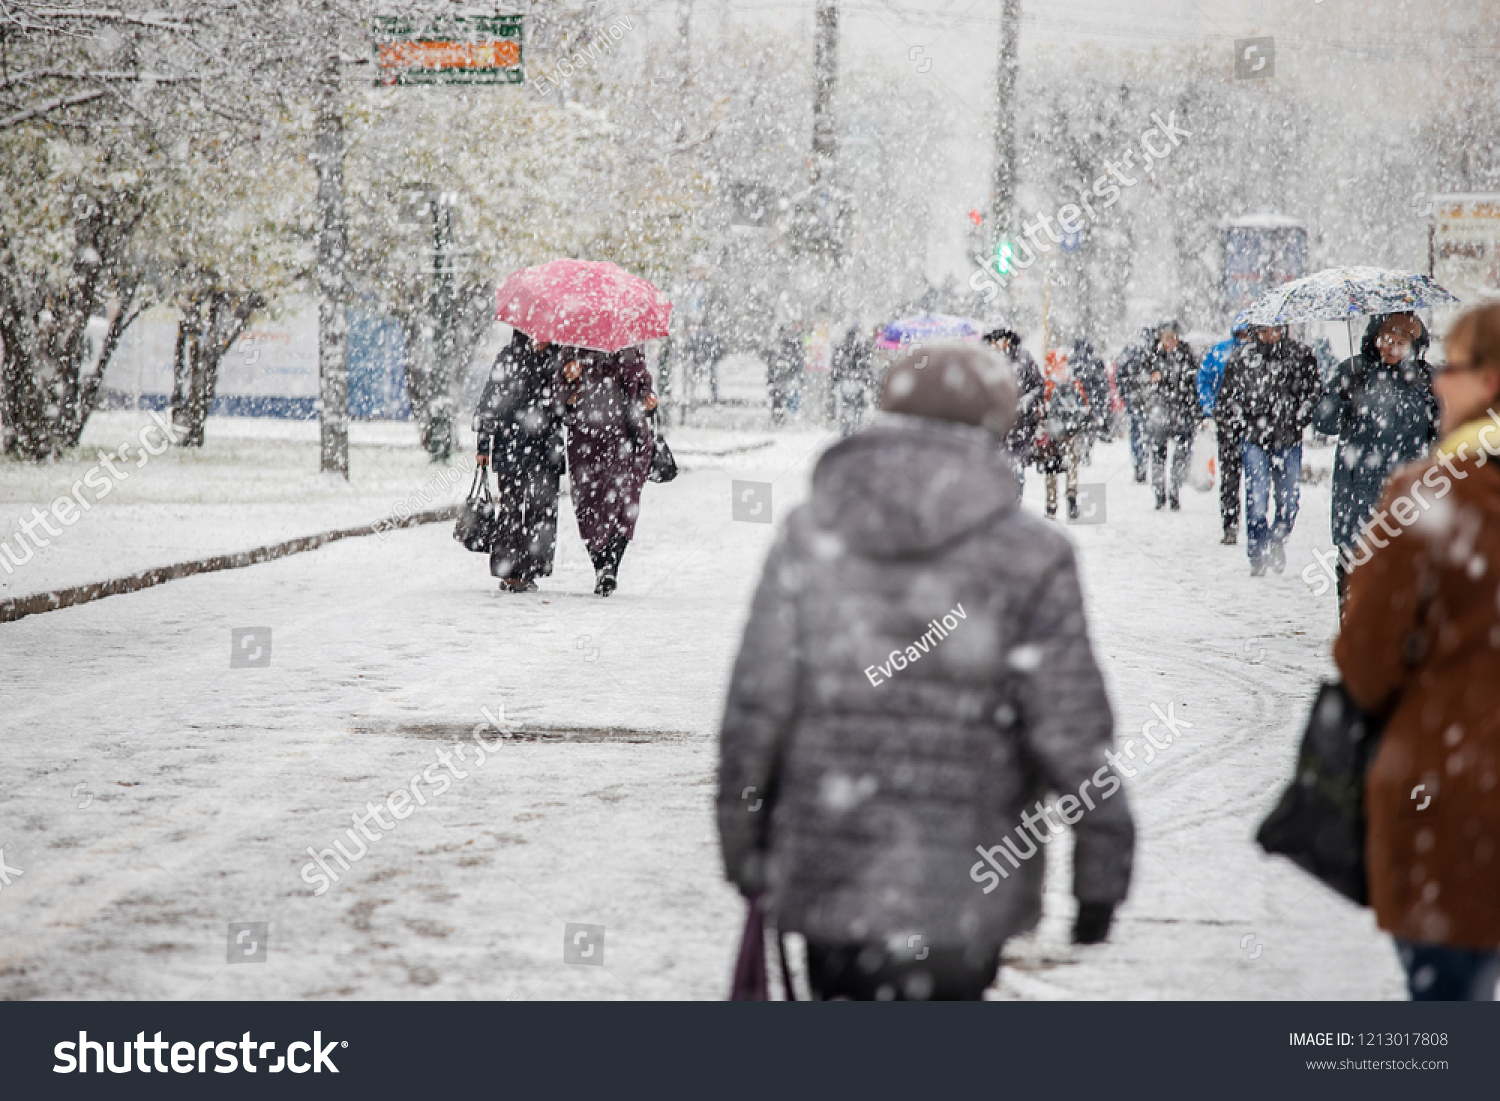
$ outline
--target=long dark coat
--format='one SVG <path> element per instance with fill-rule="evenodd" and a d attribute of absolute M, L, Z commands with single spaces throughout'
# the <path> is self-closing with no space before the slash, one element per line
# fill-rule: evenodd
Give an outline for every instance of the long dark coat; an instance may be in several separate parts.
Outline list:
<path fill-rule="evenodd" d="M 1025 348 L 1016 344 L 1014 354 L 1007 356 L 1015 374 L 1018 396 L 1016 419 L 1007 439 L 1008 448 L 1017 461 L 1024 465 L 1033 460 L 1036 444 L 1036 438 L 1045 406 L 1045 380 L 1034 358 Z"/>
<path fill-rule="evenodd" d="M 828 449 L 816 466 L 808 503 L 793 512 L 765 565 L 733 672 L 721 730 L 718 819 L 726 875 L 745 892 L 762 890 L 778 926 L 824 941 L 851 942 L 915 933 L 934 946 L 992 947 L 1038 922 L 1045 848 L 1015 831 L 1049 789 L 1075 799 L 1081 784 L 1109 782 L 1104 750 L 1112 748 L 1112 713 L 1090 645 L 1073 551 L 1065 534 L 1018 509 L 1011 459 L 984 431 L 924 417 L 895 416 Z M 1074 894 L 1084 901 L 1116 902 L 1127 894 L 1134 826 L 1118 784 L 1074 823 Z M 1009 837 L 1030 860 L 1007 862 L 1001 839 Z M 976 849 L 992 852 L 1004 879 Z"/>
<path fill-rule="evenodd" d="M 1333 471 L 1331 522 L 1333 543 L 1341 550 L 1353 547 L 1391 472 L 1426 455 L 1436 437 L 1440 414 L 1425 357 L 1429 339 L 1425 331 L 1414 343 L 1412 358 L 1394 367 L 1381 361 L 1374 341 L 1384 317 L 1372 317 L 1361 345 L 1360 354 L 1342 363 L 1315 411 L 1312 424 L 1319 431 L 1339 439 Z"/>
<path fill-rule="evenodd" d="M 572 498 L 580 534 L 591 554 L 601 553 L 615 537 L 633 538 L 639 503 L 654 451 L 654 433 L 643 403 L 652 392 L 652 380 L 641 349 L 632 347 L 613 354 L 585 351 L 561 354 L 560 363 L 576 357 L 584 370 L 577 382 L 561 382 L 567 427 L 567 450 Z"/>
<path fill-rule="evenodd" d="M 1380 507 L 1388 518 L 1364 562 L 1350 573 L 1343 625 L 1333 653 L 1349 692 L 1363 707 L 1389 716 L 1366 782 L 1367 860 L 1371 902 L 1381 928 L 1402 939 L 1490 951 L 1500 946 L 1500 569 L 1500 464 L 1481 451 L 1485 444 L 1500 440 L 1500 427 L 1484 431 L 1487 418 L 1443 439 L 1448 464 L 1432 459 L 1400 469 L 1391 480 Z"/>
<path fill-rule="evenodd" d="M 491 573 L 501 577 L 532 578 L 551 574 L 555 547 L 559 479 L 564 469 L 563 410 L 556 384 L 557 367 L 554 350 L 542 351 L 519 329 L 498 356 L 474 414 L 478 453 L 488 456 L 496 481 L 497 531 L 491 554 Z"/>

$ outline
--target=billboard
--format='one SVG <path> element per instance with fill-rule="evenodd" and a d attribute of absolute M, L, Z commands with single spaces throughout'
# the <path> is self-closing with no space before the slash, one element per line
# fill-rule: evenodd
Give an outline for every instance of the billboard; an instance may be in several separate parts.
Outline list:
<path fill-rule="evenodd" d="M 472 85 L 517 84 L 523 83 L 522 22 L 521 15 L 444 15 L 429 17 L 380 17 L 376 19 L 378 82 L 383 85 Z"/>
<path fill-rule="evenodd" d="M 1267 213 L 1227 219 L 1221 224 L 1224 250 L 1224 290 L 1227 312 L 1236 314 L 1250 305 L 1268 290 L 1280 284 L 1300 278 L 1306 274 L 1307 252 L 1307 231 L 1299 221 L 1280 215 Z"/>
<path fill-rule="evenodd" d="M 1468 305 L 1500 297 L 1500 194 L 1450 194 L 1432 196 L 1430 233 L 1429 270 L 1434 279 Z"/>

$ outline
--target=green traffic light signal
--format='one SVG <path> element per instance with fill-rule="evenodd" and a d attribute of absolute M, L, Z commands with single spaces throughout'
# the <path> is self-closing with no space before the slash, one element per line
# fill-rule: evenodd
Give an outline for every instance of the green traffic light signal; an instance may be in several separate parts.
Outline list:
<path fill-rule="evenodd" d="M 1013 275 L 1015 271 L 1014 261 L 1015 253 L 1014 247 L 1011 241 L 1003 239 L 996 244 L 994 265 L 995 271 L 999 274 L 1007 276 Z"/>

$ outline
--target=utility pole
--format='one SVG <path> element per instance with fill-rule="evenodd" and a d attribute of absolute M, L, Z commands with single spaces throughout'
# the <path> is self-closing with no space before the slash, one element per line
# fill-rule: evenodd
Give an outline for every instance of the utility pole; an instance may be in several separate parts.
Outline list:
<path fill-rule="evenodd" d="M 681 62 L 680 85 L 684 90 L 689 86 L 691 79 L 691 36 L 692 0 L 678 0 L 678 36 Z"/>
<path fill-rule="evenodd" d="M 838 75 L 838 6 L 831 0 L 818 0 L 815 16 L 815 42 L 812 161 L 810 182 L 814 188 L 833 183 L 837 146 L 837 133 L 833 107 Z"/>
<path fill-rule="evenodd" d="M 433 242 L 433 285 L 431 299 L 435 352 L 430 384 L 430 425 L 428 449 L 434 463 L 447 463 L 451 457 L 454 414 L 453 382 L 456 376 L 456 320 L 454 316 L 454 295 L 453 212 L 458 200 L 457 192 L 439 192 L 431 195 Z"/>
<path fill-rule="evenodd" d="M 316 197 L 318 224 L 316 241 L 320 418 L 320 470 L 349 478 L 348 399 L 349 392 L 345 262 L 347 251 L 347 226 L 345 216 L 343 168 L 344 151 L 343 110 L 337 28 L 330 5 L 325 8 L 328 49 L 318 77 L 314 149 L 318 181 Z"/>
<path fill-rule="evenodd" d="M 838 75 L 839 10 L 834 0 L 818 0 L 815 12 L 815 43 L 812 151 L 807 229 L 815 238 L 813 263 L 819 270 L 820 292 L 815 303 L 832 353 L 836 270 L 843 243 L 845 205 L 837 174 L 837 125 L 834 106 Z M 804 382 L 810 392 L 809 408 L 820 410 L 829 421 L 834 417 L 834 395 L 829 371 L 820 369 Z"/>
<path fill-rule="evenodd" d="M 1001 13 L 997 76 L 997 113 L 994 132 L 995 156 L 992 202 L 992 245 L 1013 236 L 1016 228 L 1014 207 L 1016 184 L 1015 156 L 1016 110 L 1015 96 L 1017 77 L 1021 0 L 1001 0 Z"/>

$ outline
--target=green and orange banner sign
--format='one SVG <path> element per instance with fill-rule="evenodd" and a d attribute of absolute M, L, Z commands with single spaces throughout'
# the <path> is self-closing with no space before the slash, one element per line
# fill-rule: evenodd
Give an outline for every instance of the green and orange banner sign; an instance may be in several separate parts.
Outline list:
<path fill-rule="evenodd" d="M 376 21 L 378 83 L 385 85 L 452 85 L 519 84 L 524 81 L 522 49 L 522 15 L 467 16 L 456 15 L 421 19 L 406 17 L 379 17 Z"/>

